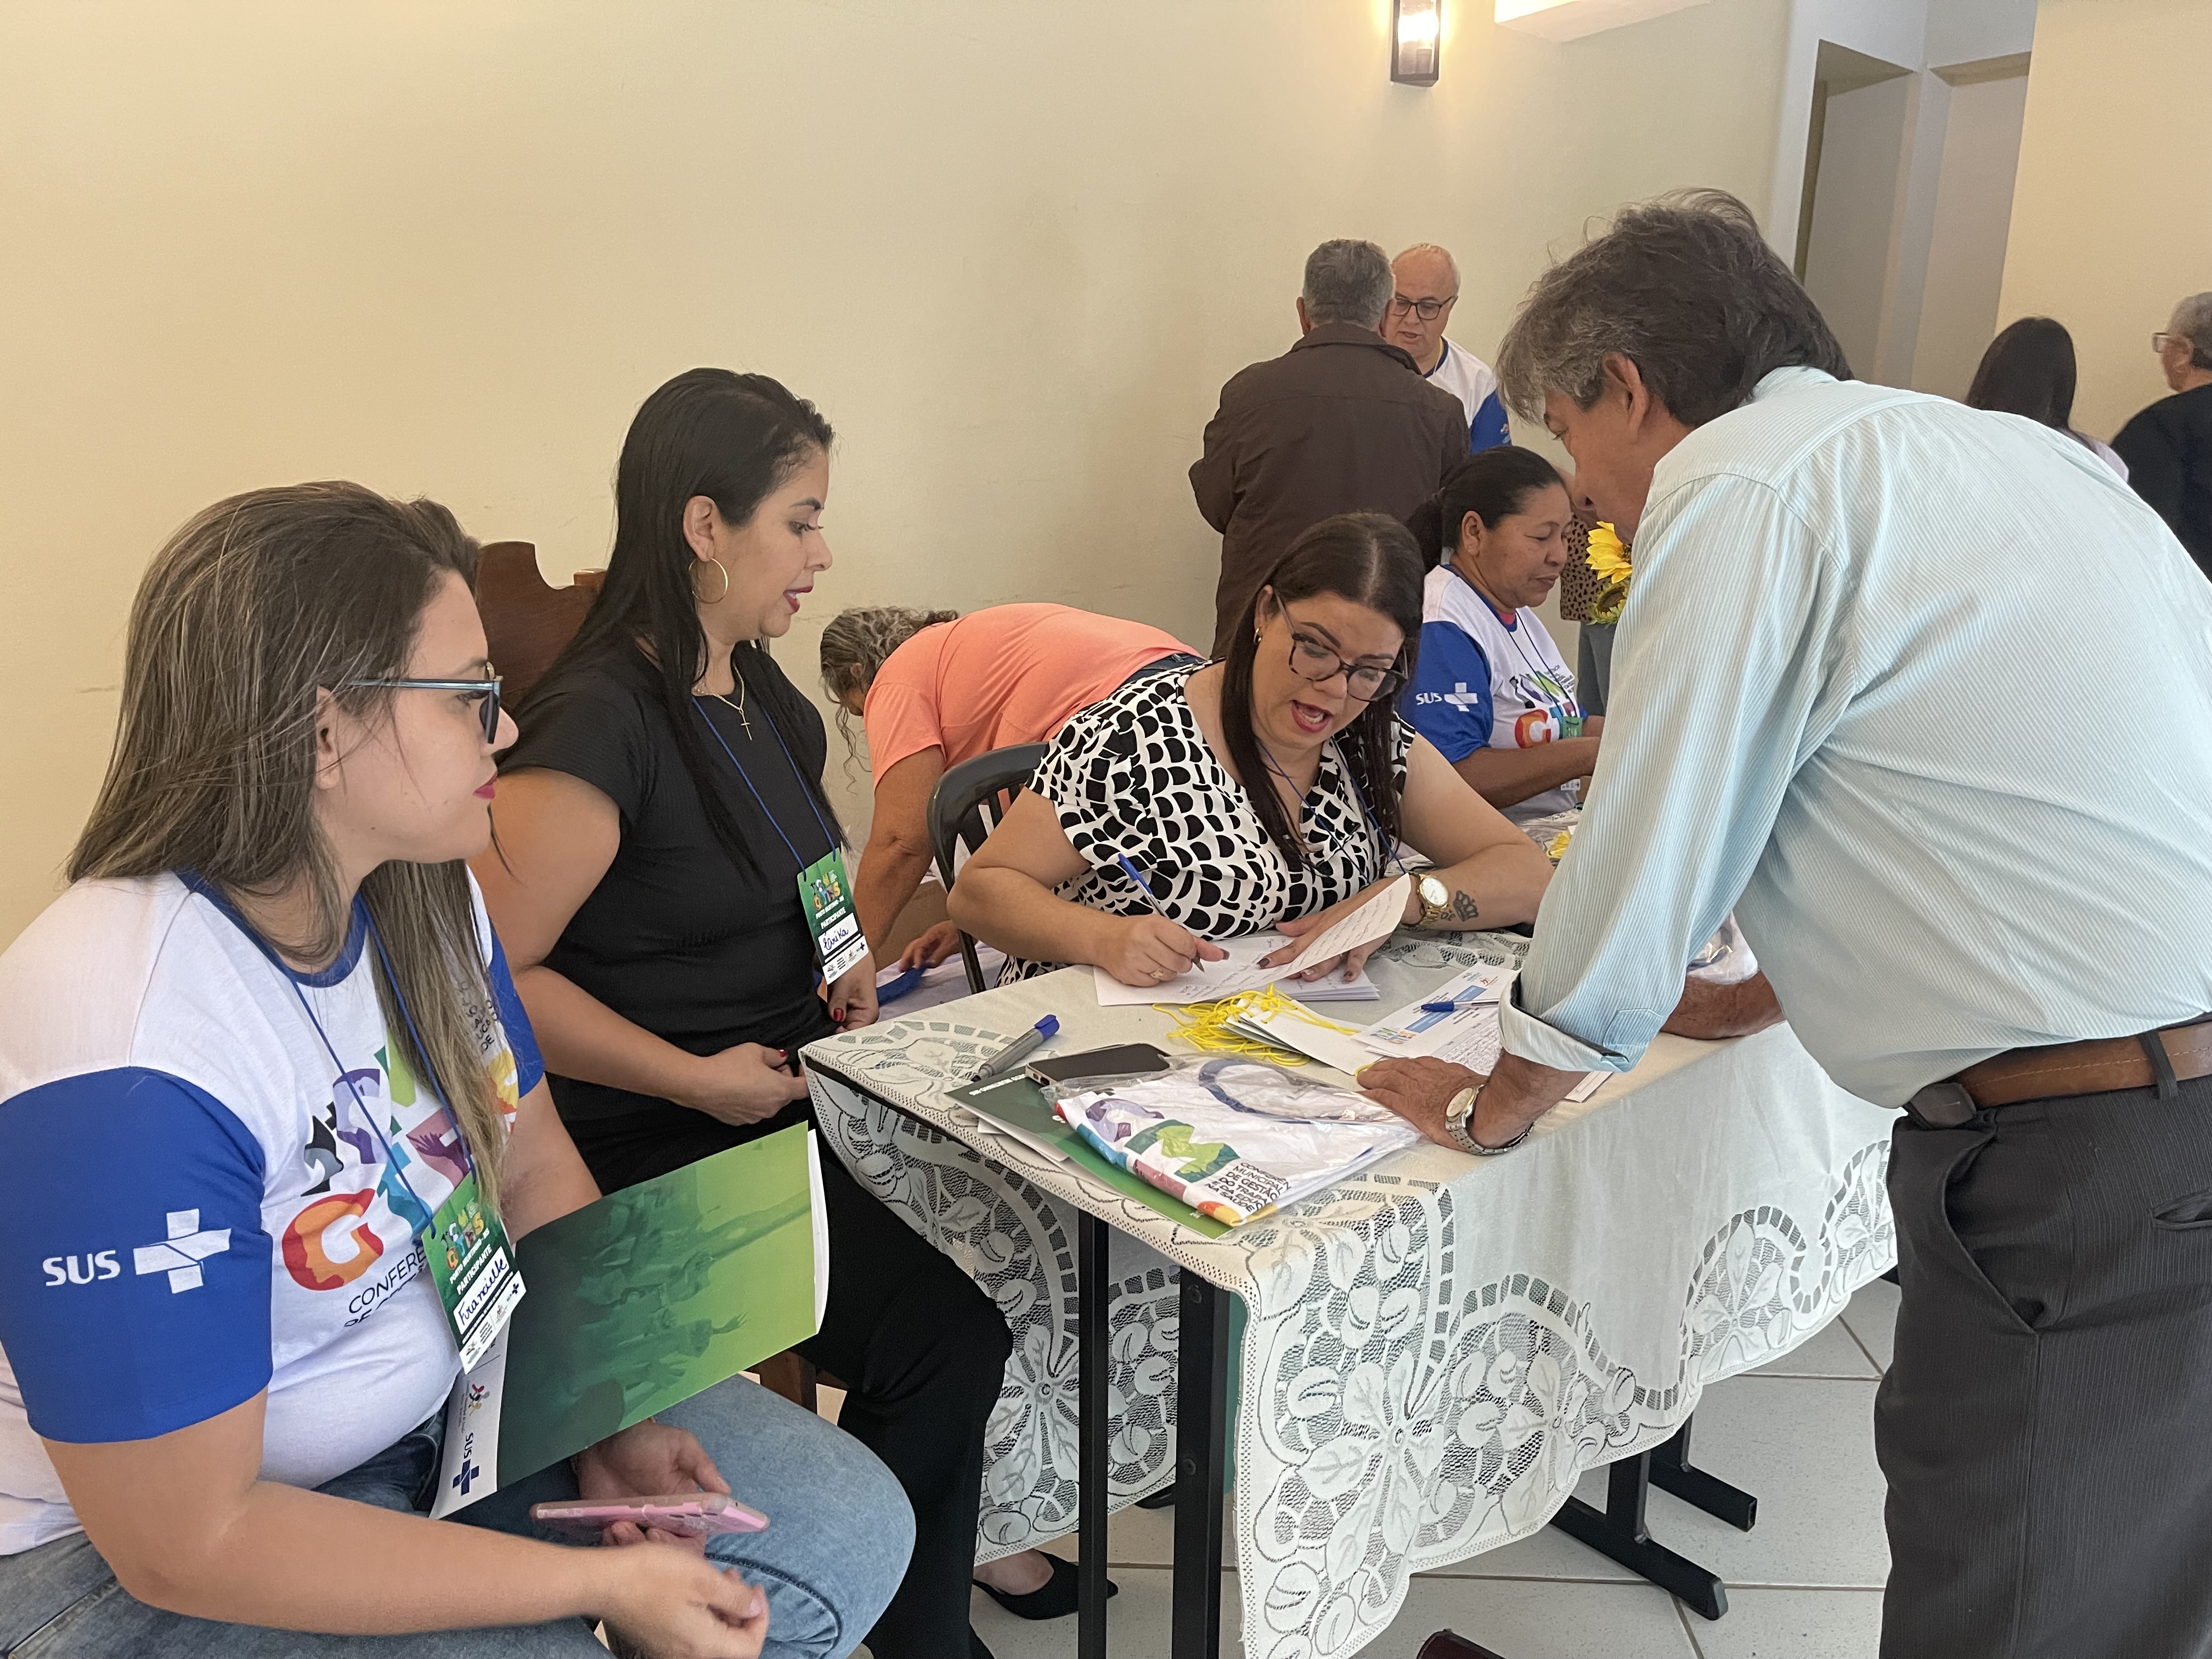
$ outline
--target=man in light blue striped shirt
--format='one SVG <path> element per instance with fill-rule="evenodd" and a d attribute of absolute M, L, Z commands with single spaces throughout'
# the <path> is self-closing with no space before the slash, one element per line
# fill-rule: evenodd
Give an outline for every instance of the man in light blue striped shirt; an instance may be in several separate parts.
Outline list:
<path fill-rule="evenodd" d="M 1905 1106 L 1890 1166 L 1903 1290 L 1895 1358 L 1876 1407 L 1893 1563 L 1885 1608 L 1884 1659 L 2212 1654 L 2212 1489 L 2200 1453 L 2212 1395 L 2212 592 L 2164 524 L 2084 447 L 2029 421 L 1850 380 L 1832 335 L 1738 203 L 1709 193 L 1640 206 L 1540 281 L 1499 356 L 1508 396 L 1565 442 L 1584 493 L 1637 548 L 1591 807 L 1545 902 L 1491 1079 L 1430 1063 L 1379 1066 L 1362 1081 L 1437 1139 L 1487 1151 L 1510 1145 L 1588 1069 L 1632 1067 L 1675 1004 L 1682 963 L 1733 908 L 1771 980 L 1722 994 L 1699 1035 L 1746 1032 L 1780 1015 L 1838 1084 L 1877 1103 Z"/>

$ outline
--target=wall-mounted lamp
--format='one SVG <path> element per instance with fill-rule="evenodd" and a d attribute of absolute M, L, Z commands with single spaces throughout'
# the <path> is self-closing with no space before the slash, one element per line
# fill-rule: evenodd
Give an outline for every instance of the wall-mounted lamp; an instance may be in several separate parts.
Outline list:
<path fill-rule="evenodd" d="M 1441 0 L 1394 0 L 1391 79 L 1399 84 L 1431 87 L 1439 80 Z"/>

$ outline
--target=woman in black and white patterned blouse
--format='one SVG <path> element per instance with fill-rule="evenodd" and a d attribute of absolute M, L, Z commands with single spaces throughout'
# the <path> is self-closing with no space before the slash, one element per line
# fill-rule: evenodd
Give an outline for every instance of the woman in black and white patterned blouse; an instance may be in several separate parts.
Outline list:
<path fill-rule="evenodd" d="M 1413 666 L 1421 624 L 1422 563 L 1411 536 L 1395 519 L 1362 513 L 1328 520 L 1300 536 L 1255 597 L 1225 660 L 1135 683 L 1068 721 L 1030 784 L 955 883 L 950 912 L 963 928 L 1007 951 L 1020 973 L 1069 963 L 1097 964 L 1129 986 L 1159 983 L 1223 952 L 1206 942 L 1275 928 L 1295 939 L 1334 922 L 1391 877 L 1392 845 L 1401 840 L 1437 866 L 1409 892 L 1406 922 L 1442 929 L 1505 927 L 1533 919 L 1551 871 L 1548 860 L 1395 714 L 1394 699 Z M 1312 978 L 1339 965 L 1356 975 L 1370 951 L 1362 950 L 1308 970 Z M 1157 915 L 1119 861 L 1126 857 L 1159 899 Z"/>

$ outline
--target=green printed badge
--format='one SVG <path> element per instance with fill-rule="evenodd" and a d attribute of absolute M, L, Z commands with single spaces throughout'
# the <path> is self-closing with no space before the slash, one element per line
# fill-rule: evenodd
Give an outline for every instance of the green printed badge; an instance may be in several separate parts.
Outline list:
<path fill-rule="evenodd" d="M 515 1268 L 513 1249 L 499 1217 L 481 1194 L 476 1174 L 471 1170 L 436 1212 L 422 1240 L 434 1285 L 459 1348 L 464 1370 L 472 1368 L 484 1355 L 523 1297 L 526 1285 Z"/>
<path fill-rule="evenodd" d="M 804 869 L 798 878 L 802 905 L 827 981 L 833 983 L 865 957 L 869 947 L 859 927 L 841 851 L 834 848 L 823 858 Z"/>

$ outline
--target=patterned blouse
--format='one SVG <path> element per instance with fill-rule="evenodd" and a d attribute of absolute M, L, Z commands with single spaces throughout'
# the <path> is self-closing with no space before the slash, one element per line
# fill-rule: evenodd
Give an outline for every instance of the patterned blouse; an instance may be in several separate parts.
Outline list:
<path fill-rule="evenodd" d="M 1198 936 L 1215 940 L 1248 935 L 1325 909 L 1379 878 L 1386 870 L 1385 850 L 1334 740 L 1327 744 L 1298 823 L 1310 854 L 1307 866 L 1294 871 L 1265 832 L 1248 795 L 1206 742 L 1184 692 L 1194 668 L 1136 682 L 1068 720 L 1029 786 L 1054 808 L 1061 829 L 1091 869 L 1057 890 L 1063 899 L 1117 915 L 1142 915 L 1151 908 L 1114 859 L 1123 854 L 1152 882 L 1165 915 Z M 1401 720 L 1394 724 L 1393 770 L 1402 791 L 1414 732 Z M 1012 959 L 1005 979 L 1032 977 L 1061 964 Z"/>

